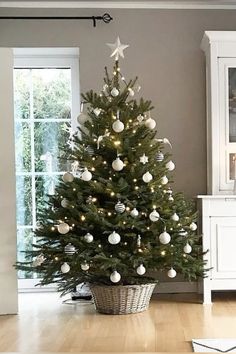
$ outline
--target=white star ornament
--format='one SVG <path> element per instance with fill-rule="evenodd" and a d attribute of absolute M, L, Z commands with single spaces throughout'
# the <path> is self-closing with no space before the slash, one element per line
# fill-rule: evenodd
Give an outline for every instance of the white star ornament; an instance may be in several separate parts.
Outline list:
<path fill-rule="evenodd" d="M 108 43 L 106 44 L 111 48 L 112 52 L 110 56 L 111 57 L 115 56 L 115 60 L 117 61 L 121 55 L 122 58 L 124 58 L 124 54 L 123 52 L 128 46 L 129 48 L 129 45 L 121 44 L 119 37 L 117 37 L 117 39 L 115 43 L 114 44 Z"/>

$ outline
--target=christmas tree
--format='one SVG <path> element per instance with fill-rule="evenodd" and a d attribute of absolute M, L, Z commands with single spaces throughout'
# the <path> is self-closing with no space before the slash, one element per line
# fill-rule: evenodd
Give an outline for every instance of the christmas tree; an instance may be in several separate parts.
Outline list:
<path fill-rule="evenodd" d="M 124 57 L 123 51 L 129 46 L 121 44 L 119 39 L 113 44 L 107 44 L 112 50 L 111 57 L 115 59 L 112 75 L 105 67 L 104 85 L 101 92 L 97 94 L 92 90 L 82 95 L 84 108 L 78 118 L 79 125 L 78 132 L 74 134 L 69 147 L 64 147 L 65 153 L 63 157 L 67 160 L 71 167 L 63 176 L 56 189 L 55 196 L 50 196 L 44 211 L 40 217 L 39 226 L 35 233 L 37 240 L 32 251 L 28 251 L 26 262 L 17 263 L 17 269 L 39 273 L 42 285 L 56 282 L 63 293 L 72 291 L 81 282 L 110 285 L 144 284 L 156 280 L 156 271 L 163 271 L 172 279 L 178 273 L 191 280 L 204 275 L 204 267 L 200 238 L 196 233 L 197 228 L 196 221 L 197 216 L 193 202 L 185 199 L 182 193 L 173 193 L 171 186 L 171 172 L 175 167 L 168 152 L 171 144 L 167 138 L 157 138 L 156 123 L 150 113 L 153 108 L 150 101 L 134 99 L 135 95 L 140 88 L 137 83 L 137 79 L 126 81 L 121 72 L 119 64 L 119 57 Z"/>

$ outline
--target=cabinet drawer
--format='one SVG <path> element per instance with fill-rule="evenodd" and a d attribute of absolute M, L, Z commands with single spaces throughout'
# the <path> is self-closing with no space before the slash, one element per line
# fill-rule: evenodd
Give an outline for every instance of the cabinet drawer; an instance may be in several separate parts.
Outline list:
<path fill-rule="evenodd" d="M 208 200 L 206 205 L 205 205 L 208 216 L 225 216 L 229 217 L 232 216 L 236 216 L 236 198 L 230 198 L 230 196 L 225 198 Z"/>

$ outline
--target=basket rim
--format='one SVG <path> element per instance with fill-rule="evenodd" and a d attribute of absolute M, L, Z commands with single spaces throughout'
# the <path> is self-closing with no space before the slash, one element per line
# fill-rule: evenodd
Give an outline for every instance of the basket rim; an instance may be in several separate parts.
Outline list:
<path fill-rule="evenodd" d="M 140 287 L 144 287 L 148 285 L 157 285 L 157 282 L 151 282 L 149 283 L 141 284 L 137 284 L 121 285 L 106 285 L 101 284 L 89 283 L 89 287 L 92 288 L 92 287 L 113 288 L 128 288 L 132 287 L 135 288 Z"/>

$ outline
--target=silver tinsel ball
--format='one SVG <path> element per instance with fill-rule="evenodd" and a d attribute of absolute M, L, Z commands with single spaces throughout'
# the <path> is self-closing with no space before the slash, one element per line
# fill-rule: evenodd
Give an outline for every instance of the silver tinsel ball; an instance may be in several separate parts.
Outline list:
<path fill-rule="evenodd" d="M 125 205 L 119 201 L 118 201 L 116 205 L 115 206 L 115 210 L 119 213 L 123 213 L 125 210 Z"/>
<path fill-rule="evenodd" d="M 156 156 L 156 161 L 158 162 L 162 162 L 164 159 L 164 154 L 163 153 L 159 151 Z"/>
<path fill-rule="evenodd" d="M 68 255 L 73 255 L 76 251 L 75 246 L 70 243 L 68 244 L 64 247 L 64 252 Z"/>

